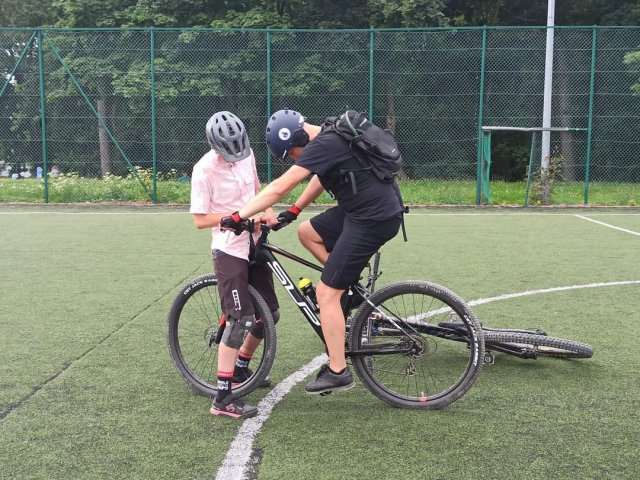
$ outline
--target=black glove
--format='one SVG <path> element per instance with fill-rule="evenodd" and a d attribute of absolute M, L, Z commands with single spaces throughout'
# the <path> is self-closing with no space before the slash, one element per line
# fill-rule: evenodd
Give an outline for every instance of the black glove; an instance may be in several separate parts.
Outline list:
<path fill-rule="evenodd" d="M 223 217 L 220 222 L 220 228 L 224 230 L 232 230 L 236 235 L 240 235 L 244 229 L 244 222 L 239 215 L 238 211 L 232 213 L 232 215 Z"/>
<path fill-rule="evenodd" d="M 277 219 L 279 223 L 283 226 L 285 226 L 291 223 L 297 219 L 299 214 L 301 213 L 301 209 L 299 209 L 296 205 L 292 205 L 288 210 L 283 212 L 278 215 Z"/>

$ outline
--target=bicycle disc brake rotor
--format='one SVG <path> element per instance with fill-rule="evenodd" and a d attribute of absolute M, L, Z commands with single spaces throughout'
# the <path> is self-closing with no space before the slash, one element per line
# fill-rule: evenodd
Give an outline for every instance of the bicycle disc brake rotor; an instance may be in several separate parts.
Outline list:
<path fill-rule="evenodd" d="M 212 323 L 206 327 L 203 333 L 203 338 L 205 341 L 206 345 L 210 348 L 212 347 L 215 340 L 218 328 L 218 324 Z"/>
<path fill-rule="evenodd" d="M 416 372 L 416 360 L 420 357 L 427 354 L 430 350 L 428 340 L 419 335 L 414 334 L 409 336 L 411 343 L 411 348 L 410 352 L 406 354 L 407 361 L 405 371 L 404 373 L 408 376 L 415 376 Z"/>

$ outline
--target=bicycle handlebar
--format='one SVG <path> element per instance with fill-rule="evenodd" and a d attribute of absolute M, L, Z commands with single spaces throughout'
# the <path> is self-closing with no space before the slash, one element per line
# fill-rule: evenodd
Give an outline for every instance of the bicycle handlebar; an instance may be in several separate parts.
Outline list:
<path fill-rule="evenodd" d="M 268 225 L 265 219 L 260 218 L 260 230 L 261 234 L 259 239 L 255 242 L 253 235 L 250 235 L 250 242 L 252 247 L 265 242 L 268 235 L 271 230 L 276 231 L 290 224 L 281 220 L 283 219 L 278 219 L 278 223 L 272 226 Z M 231 229 L 224 229 L 232 231 L 237 235 L 240 235 L 244 230 L 252 234 L 255 232 L 255 219 L 249 219 L 240 223 L 241 228 L 237 230 Z"/>

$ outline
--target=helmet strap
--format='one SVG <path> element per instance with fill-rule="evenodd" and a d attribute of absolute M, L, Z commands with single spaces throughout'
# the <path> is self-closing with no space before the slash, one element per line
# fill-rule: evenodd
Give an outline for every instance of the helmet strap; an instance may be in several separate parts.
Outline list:
<path fill-rule="evenodd" d="M 292 147 L 305 147 L 309 142 L 309 136 L 307 132 L 303 129 L 302 129 L 295 132 L 292 137 Z"/>

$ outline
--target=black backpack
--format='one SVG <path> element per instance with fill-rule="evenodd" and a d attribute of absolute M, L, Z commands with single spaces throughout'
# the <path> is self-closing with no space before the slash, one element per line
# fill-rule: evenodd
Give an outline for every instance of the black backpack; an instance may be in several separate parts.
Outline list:
<path fill-rule="evenodd" d="M 394 188 L 403 207 L 403 213 L 408 213 L 409 208 L 405 206 L 399 189 L 395 180 L 403 164 L 402 157 L 396 142 L 392 134 L 369 121 L 363 113 L 352 110 L 348 110 L 338 117 L 328 117 L 323 126 L 323 130 L 334 131 L 348 142 L 354 155 L 361 167 L 359 170 L 370 170 L 380 181 L 394 184 Z M 354 170 L 342 170 L 339 172 L 347 177 L 355 195 L 357 191 Z M 403 216 L 402 223 L 402 230 L 405 243 L 407 239 Z"/>
<path fill-rule="evenodd" d="M 390 132 L 379 127 L 368 120 L 364 114 L 353 110 L 348 110 L 343 114 L 337 117 L 330 117 L 325 120 L 324 130 L 334 131 L 348 142 L 362 170 L 370 170 L 380 181 L 390 183 L 394 181 L 402 167 L 403 162 L 401 154 L 393 136 Z M 342 173 L 350 174 L 352 181 L 352 187 L 356 193 L 355 180 L 352 172 L 346 171 Z"/>

